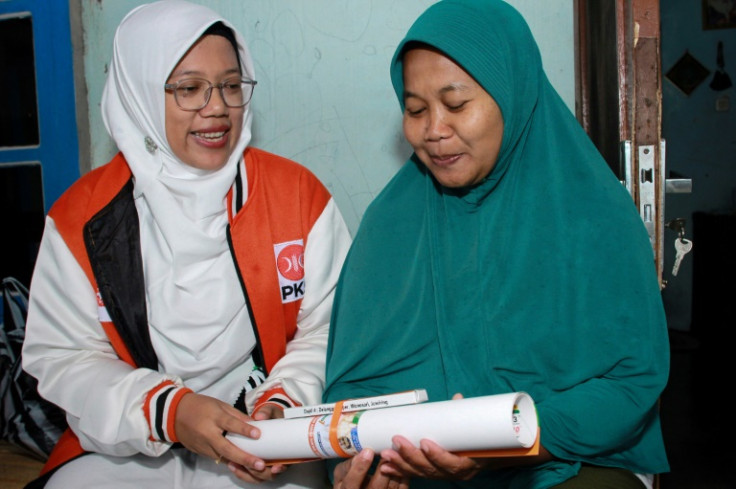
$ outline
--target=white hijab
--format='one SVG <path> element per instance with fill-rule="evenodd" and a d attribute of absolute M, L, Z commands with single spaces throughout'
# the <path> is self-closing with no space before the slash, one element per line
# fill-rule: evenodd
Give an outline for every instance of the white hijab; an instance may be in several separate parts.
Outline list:
<path fill-rule="evenodd" d="M 222 342 L 242 329 L 244 318 L 244 297 L 235 273 L 226 238 L 227 215 L 225 198 L 235 179 L 238 164 L 251 137 L 251 110 L 246 106 L 241 130 L 236 147 L 224 167 L 215 171 L 203 171 L 185 164 L 174 155 L 166 138 L 164 85 L 171 72 L 189 49 L 213 23 L 220 21 L 232 30 L 236 38 L 243 75 L 255 80 L 253 63 L 242 37 L 232 25 L 208 8 L 181 0 L 163 0 L 135 8 L 122 20 L 115 34 L 112 60 L 102 99 L 103 120 L 108 131 L 125 157 L 134 176 L 136 204 L 141 222 L 141 242 L 152 340 L 164 367 L 185 377 L 198 375 L 206 368 L 208 349 L 213 363 L 227 368 L 227 359 L 223 358 Z M 165 360 L 170 351 L 178 352 L 176 357 Z M 193 369 L 192 360 L 202 363 L 197 369 Z M 203 382 L 208 385 L 217 378 L 213 377 Z"/>

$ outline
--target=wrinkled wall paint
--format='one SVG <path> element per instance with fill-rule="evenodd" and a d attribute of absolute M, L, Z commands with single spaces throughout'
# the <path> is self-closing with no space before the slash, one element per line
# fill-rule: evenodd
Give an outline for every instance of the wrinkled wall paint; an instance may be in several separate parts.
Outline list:
<path fill-rule="evenodd" d="M 255 62 L 258 84 L 252 104 L 254 112 L 254 145 L 296 160 L 308 167 L 324 182 L 333 194 L 352 232 L 356 229 L 365 208 L 411 153 L 401 134 L 401 117 L 389 77 L 389 62 L 396 46 L 414 20 L 433 0 L 372 0 L 350 1 L 320 0 L 197 0 L 219 11 L 242 31 Z M 85 74 L 88 90 L 92 167 L 106 163 L 115 150 L 102 124 L 99 107 L 115 26 L 132 7 L 146 2 L 139 0 L 81 0 L 85 40 Z M 572 2 L 568 0 L 516 0 L 509 2 L 522 12 L 537 38 L 549 77 L 570 108 L 574 111 L 574 64 Z"/>

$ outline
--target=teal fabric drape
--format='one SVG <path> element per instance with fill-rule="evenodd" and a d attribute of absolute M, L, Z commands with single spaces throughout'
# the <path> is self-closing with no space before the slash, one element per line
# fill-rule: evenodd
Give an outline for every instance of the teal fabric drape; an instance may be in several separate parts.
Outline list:
<path fill-rule="evenodd" d="M 551 462 L 535 468 L 490 472 L 460 485 L 470 487 L 549 487 L 576 474 L 580 462 L 626 468 L 643 474 L 668 471 L 656 403 L 668 379 L 669 351 L 666 326 L 650 241 L 632 200 L 545 77 L 539 52 L 528 26 L 516 10 L 500 0 L 444 0 L 430 7 L 412 26 L 392 59 L 391 79 L 403 109 L 402 53 L 405 45 L 415 40 L 435 47 L 460 64 L 497 102 L 505 119 L 503 141 L 497 164 L 485 180 L 473 188 L 451 190 L 440 186 L 414 154 L 367 209 L 344 267 L 335 298 L 328 355 L 326 401 L 426 387 L 431 401 L 447 400 L 458 391 L 467 397 L 526 390 L 537 403 L 543 446 L 564 462 Z M 412 487 L 449 487 L 449 483 L 412 481 Z"/>

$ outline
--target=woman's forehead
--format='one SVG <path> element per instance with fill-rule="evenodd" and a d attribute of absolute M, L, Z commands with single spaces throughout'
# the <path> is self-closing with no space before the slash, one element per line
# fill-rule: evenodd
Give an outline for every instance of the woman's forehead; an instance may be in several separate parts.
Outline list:
<path fill-rule="evenodd" d="M 239 73 L 239 66 L 238 57 L 234 49 L 225 37 L 217 35 L 206 35 L 198 39 L 194 44 L 177 63 L 169 76 L 182 76 L 186 75 L 199 76 L 206 75 L 212 69 L 216 69 L 222 72 L 221 74 Z"/>

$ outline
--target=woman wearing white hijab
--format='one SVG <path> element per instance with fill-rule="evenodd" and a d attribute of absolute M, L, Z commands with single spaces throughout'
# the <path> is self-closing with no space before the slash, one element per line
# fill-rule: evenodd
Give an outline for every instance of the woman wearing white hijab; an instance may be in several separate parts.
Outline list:
<path fill-rule="evenodd" d="M 103 119 L 120 152 L 111 162 L 85 175 L 54 204 L 49 214 L 34 273 L 23 355 L 25 368 L 39 380 L 39 392 L 66 411 L 70 430 L 63 436 L 33 487 L 208 487 L 245 487 L 264 481 L 268 487 L 317 487 L 323 483 L 323 471 L 314 463 L 294 467 L 272 466 L 230 444 L 223 431 L 258 437 L 248 420 L 283 416 L 282 407 L 319 402 L 323 386 L 325 350 L 334 286 L 351 239 L 331 195 L 308 170 L 290 161 L 249 146 L 252 114 L 248 105 L 256 84 L 252 60 L 238 31 L 210 9 L 180 0 L 164 0 L 135 8 L 122 21 L 115 35 L 113 56 L 102 100 Z"/>

